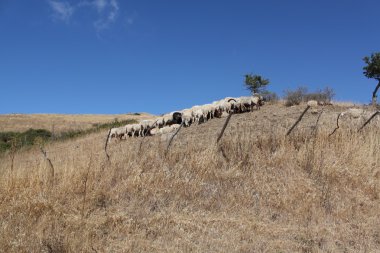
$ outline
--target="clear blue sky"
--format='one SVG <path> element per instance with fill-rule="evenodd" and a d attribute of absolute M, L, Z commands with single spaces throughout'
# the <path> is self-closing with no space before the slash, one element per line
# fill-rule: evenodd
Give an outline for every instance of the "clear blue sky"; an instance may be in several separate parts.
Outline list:
<path fill-rule="evenodd" d="M 368 103 L 377 81 L 365 79 L 362 73 L 363 57 L 380 50 L 379 14 L 380 0 L 291 0 L 287 1 L 279 0 L 256 1 L 242 0 L 227 1 L 219 0 L 194 0 L 190 1 L 170 0 L 74 0 L 0 0 L 0 113 L 106 113 L 149 112 L 157 114 L 207 103 L 228 96 L 240 96 L 250 94 L 243 88 L 243 75 L 250 72 L 260 74 L 271 80 L 269 89 L 281 95 L 285 89 L 292 89 L 301 85 L 308 86 L 310 90 L 330 86 L 337 92 L 336 100 Z"/>

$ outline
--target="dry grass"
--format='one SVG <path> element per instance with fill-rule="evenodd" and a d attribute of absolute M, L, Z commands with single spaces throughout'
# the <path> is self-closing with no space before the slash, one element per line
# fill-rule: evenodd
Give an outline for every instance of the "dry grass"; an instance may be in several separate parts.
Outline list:
<path fill-rule="evenodd" d="M 0 115 L 0 132 L 11 131 L 25 131 L 31 128 L 36 129 L 45 129 L 54 133 L 59 132 L 73 130 L 84 130 L 93 127 L 93 124 L 112 122 L 116 119 L 120 121 L 131 119 L 141 120 L 150 118 L 154 116 L 146 113 L 141 113 L 141 115 L 127 114 L 105 115 L 95 114 L 79 115 L 57 114 L 8 114 Z"/>
<path fill-rule="evenodd" d="M 16 154 L 12 172 L 10 156 L 0 157 L 0 251 L 5 252 L 379 252 L 380 244 L 380 127 L 380 120 L 376 119 L 360 133 L 354 131 L 364 120 L 360 119 L 349 122 L 342 122 L 342 126 L 331 138 L 327 136 L 335 127 L 336 115 L 345 108 L 338 107 L 325 107 L 317 131 L 313 127 L 319 114 L 317 110 L 309 112 L 288 138 L 284 135 L 305 107 L 303 106 L 287 108 L 277 105 L 271 105 L 251 113 L 233 116 L 223 138 L 220 142 L 223 152 L 215 145 L 217 134 L 222 127 L 225 119 L 217 119 L 201 125 L 184 129 L 179 133 L 165 158 L 166 142 L 159 137 L 145 138 L 140 154 L 138 150 L 141 139 L 135 138 L 110 144 L 109 151 L 112 159 L 108 163 L 103 148 L 106 133 L 95 134 L 70 142 L 60 143 L 45 147 L 54 167 L 54 178 L 44 157 L 36 150 Z"/>

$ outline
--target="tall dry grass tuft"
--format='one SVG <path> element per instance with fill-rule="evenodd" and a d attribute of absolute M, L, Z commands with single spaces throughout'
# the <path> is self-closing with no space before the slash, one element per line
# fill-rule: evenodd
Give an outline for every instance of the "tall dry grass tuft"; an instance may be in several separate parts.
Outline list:
<path fill-rule="evenodd" d="M 120 142 L 111 142 L 107 149 L 110 156 L 109 162 L 104 151 L 104 140 L 106 133 L 96 134 L 71 142 L 53 144 L 44 147 L 55 168 L 54 183 L 49 185 L 49 166 L 38 150 L 16 153 L 11 171 L 11 156 L 2 156 L 0 166 L 0 249 L 6 252 L 223 252 L 376 252 L 380 247 L 380 154 L 380 120 L 374 120 L 361 131 L 356 130 L 365 120 L 343 122 L 334 135 L 328 136 L 336 125 L 336 114 L 345 108 L 337 107 L 326 108 L 323 113 L 307 113 L 289 136 L 284 135 L 303 111 L 304 107 L 286 108 L 275 104 L 251 113 L 233 116 L 221 140 L 216 145 L 216 140 L 226 119 L 219 119 L 197 126 L 181 129 L 165 156 L 167 142 L 156 136 L 143 139 L 133 138 Z"/>

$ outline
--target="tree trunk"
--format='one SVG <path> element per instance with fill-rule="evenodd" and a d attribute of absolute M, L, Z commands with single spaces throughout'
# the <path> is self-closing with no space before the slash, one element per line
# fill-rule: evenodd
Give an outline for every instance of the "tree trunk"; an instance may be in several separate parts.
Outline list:
<path fill-rule="evenodd" d="M 377 102 L 377 95 L 376 95 L 378 90 L 380 87 L 380 80 L 377 81 L 379 81 L 374 91 L 373 90 L 372 99 L 372 105 L 375 106 L 376 106 Z"/>

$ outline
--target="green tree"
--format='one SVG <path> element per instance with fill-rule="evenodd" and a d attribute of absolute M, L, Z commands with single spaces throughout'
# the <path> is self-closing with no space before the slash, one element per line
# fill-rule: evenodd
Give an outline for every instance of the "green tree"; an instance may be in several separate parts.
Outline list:
<path fill-rule="evenodd" d="M 259 75 L 248 74 L 246 75 L 245 76 L 245 87 L 249 90 L 254 94 L 262 92 L 269 83 L 269 79 L 265 79 Z"/>
<path fill-rule="evenodd" d="M 376 105 L 377 101 L 377 92 L 380 87 L 380 53 L 374 53 L 369 57 L 367 57 L 367 56 L 363 58 L 364 61 L 367 65 L 363 67 L 364 72 L 362 73 L 368 78 L 372 78 L 378 81 L 378 83 L 374 90 L 372 94 L 372 105 Z"/>

